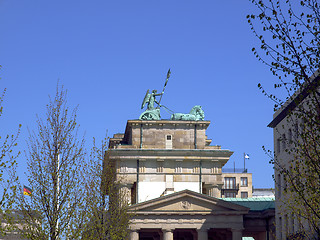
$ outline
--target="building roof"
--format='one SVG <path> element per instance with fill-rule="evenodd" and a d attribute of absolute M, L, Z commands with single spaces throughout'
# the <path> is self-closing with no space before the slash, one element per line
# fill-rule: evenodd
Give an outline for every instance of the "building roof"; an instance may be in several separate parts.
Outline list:
<path fill-rule="evenodd" d="M 274 115 L 273 119 L 268 125 L 268 127 L 275 128 L 291 111 L 295 109 L 295 107 L 299 105 L 309 94 L 311 89 L 320 85 L 320 70 L 319 68 L 309 79 L 309 84 L 305 85 L 288 99 L 280 109 L 274 113 Z"/>
<path fill-rule="evenodd" d="M 224 200 L 230 202 L 246 207 L 250 209 L 250 211 L 261 211 L 269 209 L 274 209 L 275 207 L 275 198 L 271 197 L 265 197 L 263 198 L 221 198 Z"/>
<path fill-rule="evenodd" d="M 273 197 L 275 196 L 275 190 L 272 188 L 253 188 L 252 197 L 256 198 Z"/>

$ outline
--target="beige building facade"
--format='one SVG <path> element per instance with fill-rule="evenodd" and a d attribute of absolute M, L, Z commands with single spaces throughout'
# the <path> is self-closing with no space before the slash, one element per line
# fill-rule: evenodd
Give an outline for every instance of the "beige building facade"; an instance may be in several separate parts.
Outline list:
<path fill-rule="evenodd" d="M 252 196 L 252 173 L 248 173 L 245 172 L 241 173 L 222 173 L 222 177 L 224 181 L 224 184 L 221 191 L 221 197 L 228 198 L 251 198 Z"/>
<path fill-rule="evenodd" d="M 124 134 L 115 134 L 110 143 L 109 160 L 115 163 L 117 179 L 122 182 L 122 189 L 131 205 L 129 210 L 135 213 L 130 223 L 130 240 L 197 240 L 217 239 L 230 240 L 240 240 L 244 236 L 251 236 L 258 240 L 273 239 L 271 234 L 274 209 L 267 204 L 252 211 L 251 207 L 258 203 L 249 201 L 252 194 L 252 175 L 247 173 L 236 175 L 226 175 L 222 173 L 222 167 L 226 164 L 233 152 L 218 145 L 211 145 L 211 141 L 206 135 L 206 129 L 210 126 L 210 121 L 139 120 L 128 120 Z M 247 192 L 246 201 L 241 203 L 226 201 L 221 198 L 230 190 L 224 181 L 228 177 L 237 179 L 235 181 L 240 184 L 236 195 L 241 197 L 241 192 Z"/>
<path fill-rule="evenodd" d="M 130 195 L 131 203 L 138 203 L 153 199 L 167 194 L 187 189 L 200 193 L 204 192 L 208 195 L 214 197 L 221 197 L 221 190 L 224 184 L 221 169 L 229 159 L 233 152 L 229 150 L 223 149 L 219 146 L 210 146 L 211 140 L 206 137 L 206 130 L 210 123 L 209 121 L 179 121 L 163 120 L 153 121 L 129 120 L 127 123 L 125 134 L 116 134 L 110 141 L 110 158 L 116 161 L 117 165 L 117 174 L 125 186 L 127 194 Z"/>

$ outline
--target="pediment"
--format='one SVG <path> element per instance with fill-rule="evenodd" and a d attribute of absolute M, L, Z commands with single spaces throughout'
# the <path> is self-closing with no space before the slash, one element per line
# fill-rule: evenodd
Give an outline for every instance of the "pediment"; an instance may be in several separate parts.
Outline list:
<path fill-rule="evenodd" d="M 216 198 L 201 194 L 188 190 L 185 190 L 168 195 L 137 204 L 131 206 L 130 209 L 137 212 L 156 213 L 185 213 L 194 214 L 198 213 L 205 214 L 222 214 L 220 213 L 229 214 L 243 214 L 248 212 L 250 208 L 248 208 L 232 203 Z"/>

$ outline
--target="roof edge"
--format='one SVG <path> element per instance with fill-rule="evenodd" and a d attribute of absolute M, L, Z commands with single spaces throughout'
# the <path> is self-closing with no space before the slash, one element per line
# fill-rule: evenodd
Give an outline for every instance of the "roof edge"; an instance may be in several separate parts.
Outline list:
<path fill-rule="evenodd" d="M 312 88 L 320 85 L 320 69 L 318 69 L 309 79 L 310 83 L 306 84 L 305 88 L 304 86 L 291 96 L 283 105 L 279 110 L 274 113 L 274 115 L 273 119 L 267 126 L 267 127 L 274 128 L 293 110 L 309 95 L 309 90 Z"/>

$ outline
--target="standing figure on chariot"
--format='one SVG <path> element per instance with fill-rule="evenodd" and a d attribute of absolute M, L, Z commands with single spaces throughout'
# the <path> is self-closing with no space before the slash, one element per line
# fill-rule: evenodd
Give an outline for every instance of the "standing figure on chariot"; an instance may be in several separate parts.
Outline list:
<path fill-rule="evenodd" d="M 142 120 L 160 120 L 160 107 L 166 107 L 162 105 L 160 105 L 161 100 L 164 93 L 165 88 L 167 84 L 171 73 L 170 69 L 169 68 L 167 75 L 166 81 L 163 89 L 161 93 L 157 93 L 157 90 L 153 90 L 150 94 L 148 89 L 142 103 L 141 108 L 142 109 L 144 108 L 147 103 L 147 109 L 140 115 L 139 119 Z M 157 101 L 156 100 L 156 96 L 160 96 L 159 102 Z M 159 105 L 155 108 L 154 105 L 155 103 Z"/>
<path fill-rule="evenodd" d="M 163 95 L 171 73 L 170 69 L 169 68 L 167 75 L 166 81 L 164 85 L 164 87 L 161 93 L 157 93 L 157 90 L 152 90 L 151 94 L 148 89 L 146 93 L 142 103 L 141 108 L 142 109 L 147 105 L 147 109 L 140 115 L 139 119 L 142 120 L 159 120 L 161 119 L 160 112 L 160 107 L 162 107 L 171 112 L 172 114 L 170 119 L 175 121 L 179 120 L 186 121 L 204 121 L 204 111 L 203 111 L 201 106 L 199 105 L 194 106 L 188 114 L 180 113 L 175 113 L 171 110 L 165 106 L 160 104 Z M 159 101 L 155 100 L 157 96 L 161 96 L 160 97 Z M 155 105 L 154 107 L 155 102 L 158 105 L 155 109 Z"/>
<path fill-rule="evenodd" d="M 149 104 L 147 106 L 147 110 L 151 110 L 155 109 L 154 104 L 155 103 L 157 103 L 159 106 L 159 102 L 156 101 L 156 96 L 160 96 L 163 95 L 164 92 L 162 92 L 158 94 L 157 95 L 157 90 L 153 90 L 150 94 L 149 91 L 150 90 L 148 90 L 142 105 L 141 109 L 143 109 L 145 105 L 145 104 Z"/>
<path fill-rule="evenodd" d="M 154 90 L 150 93 L 149 94 L 149 90 L 147 90 L 146 94 L 142 103 L 141 108 L 142 109 L 144 108 L 147 103 L 147 109 L 140 115 L 139 119 L 144 120 L 160 120 L 160 98 L 159 102 L 157 101 L 156 100 L 156 96 L 162 96 L 164 92 L 162 90 L 162 92 L 158 94 L 157 91 L 158 90 Z M 159 105 L 158 106 L 156 109 L 154 106 L 155 103 Z"/>

